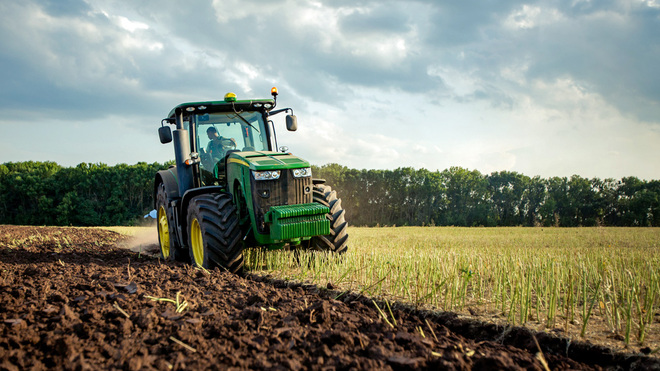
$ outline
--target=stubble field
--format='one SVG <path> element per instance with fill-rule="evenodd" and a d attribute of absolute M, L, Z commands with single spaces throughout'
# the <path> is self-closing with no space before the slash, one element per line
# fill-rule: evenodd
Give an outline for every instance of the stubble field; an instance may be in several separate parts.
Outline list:
<path fill-rule="evenodd" d="M 264 253 L 254 250 L 248 260 L 250 269 L 280 278 L 312 282 L 321 286 L 330 285 L 340 291 L 355 292 L 421 308 L 446 311 L 503 325 L 522 325 L 538 331 L 550 332 L 574 340 L 586 340 L 625 352 L 639 352 L 656 355 L 660 348 L 660 228 L 441 228 L 398 227 L 394 228 L 351 228 L 351 248 L 347 254 L 338 258 L 303 255 L 312 264 L 298 264 L 301 257 L 294 252 Z"/>

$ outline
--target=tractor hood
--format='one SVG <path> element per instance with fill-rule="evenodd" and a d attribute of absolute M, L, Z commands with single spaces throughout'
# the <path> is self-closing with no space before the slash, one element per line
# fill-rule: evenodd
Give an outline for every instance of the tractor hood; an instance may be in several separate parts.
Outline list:
<path fill-rule="evenodd" d="M 237 163 L 249 167 L 249 169 L 258 171 L 265 170 L 293 169 L 310 167 L 309 162 L 288 153 L 265 151 L 250 151 L 246 152 L 239 152 L 231 153 L 227 163 Z"/>

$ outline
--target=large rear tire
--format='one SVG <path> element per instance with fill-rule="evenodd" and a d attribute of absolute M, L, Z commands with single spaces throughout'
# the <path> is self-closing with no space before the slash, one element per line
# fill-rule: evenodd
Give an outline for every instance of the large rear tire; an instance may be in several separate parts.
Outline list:
<path fill-rule="evenodd" d="M 167 195 L 164 184 L 160 182 L 156 198 L 157 222 L 157 226 L 161 257 L 165 260 L 173 260 L 187 262 L 189 261 L 188 251 L 182 248 L 177 241 L 174 228 L 175 227 L 172 208 L 169 205 L 167 201 Z"/>
<path fill-rule="evenodd" d="M 220 267 L 232 273 L 241 273 L 244 265 L 243 254 L 243 245 L 237 211 L 230 194 L 220 193 L 216 194 L 205 194 L 194 197 L 188 207 L 188 230 L 190 255 L 193 265 L 209 269 Z"/>
<path fill-rule="evenodd" d="M 341 199 L 337 198 L 337 193 L 330 186 L 322 184 L 314 185 L 313 194 L 313 201 L 324 205 L 330 208 L 330 213 L 327 214 L 327 217 L 330 221 L 330 235 L 311 237 L 309 246 L 311 250 L 332 252 L 337 253 L 343 253 L 347 251 L 347 247 L 348 235 L 347 230 L 348 224 L 345 220 L 345 211 L 341 205 Z"/>

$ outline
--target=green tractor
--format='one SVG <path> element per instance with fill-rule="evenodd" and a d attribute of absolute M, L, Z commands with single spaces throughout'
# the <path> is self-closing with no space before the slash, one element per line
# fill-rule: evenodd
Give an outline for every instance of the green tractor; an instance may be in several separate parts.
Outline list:
<path fill-rule="evenodd" d="M 272 88 L 272 99 L 238 100 L 235 94 L 229 93 L 220 101 L 184 103 L 175 107 L 161 123 L 159 135 L 162 144 L 174 142 L 175 165 L 155 175 L 154 193 L 160 249 L 163 259 L 186 261 L 204 268 L 220 267 L 234 273 L 242 272 L 244 263 L 243 254 L 244 248 L 263 247 L 268 249 L 295 248 L 341 253 L 347 251 L 347 226 L 341 201 L 323 179 L 313 179 L 309 162 L 289 153 L 287 147 L 281 147 L 278 152 L 274 124 L 270 117 L 287 111 L 286 124 L 288 131 L 297 130 L 297 120 L 290 108 L 275 110 L 278 89 Z M 173 132 L 168 125 L 175 125 Z"/>

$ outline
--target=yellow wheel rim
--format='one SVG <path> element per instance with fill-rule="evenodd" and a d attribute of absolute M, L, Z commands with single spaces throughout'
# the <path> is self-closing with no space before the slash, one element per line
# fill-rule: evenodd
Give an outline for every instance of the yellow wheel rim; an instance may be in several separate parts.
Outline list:
<path fill-rule="evenodd" d="M 201 229 L 200 224 L 196 218 L 192 220 L 190 229 L 191 245 L 193 254 L 193 258 L 196 265 L 202 267 L 204 259 L 204 247 Z"/>
<path fill-rule="evenodd" d="M 170 241 L 168 221 L 166 211 L 164 206 L 160 206 L 157 216 L 158 224 L 158 231 L 161 251 L 164 258 L 168 258 L 170 254 Z"/>

